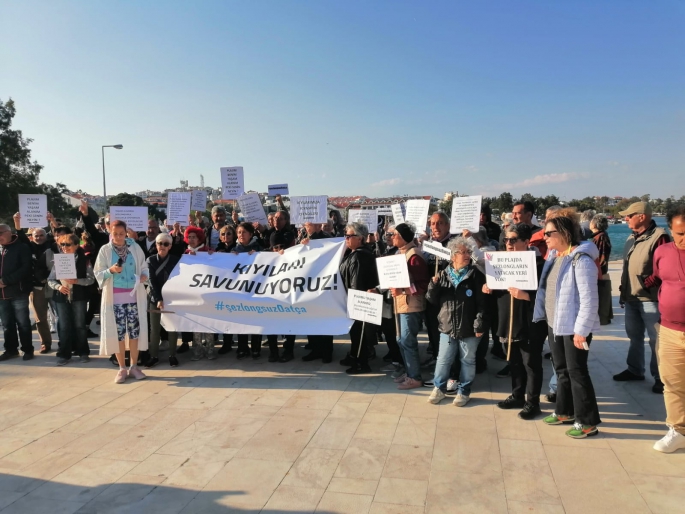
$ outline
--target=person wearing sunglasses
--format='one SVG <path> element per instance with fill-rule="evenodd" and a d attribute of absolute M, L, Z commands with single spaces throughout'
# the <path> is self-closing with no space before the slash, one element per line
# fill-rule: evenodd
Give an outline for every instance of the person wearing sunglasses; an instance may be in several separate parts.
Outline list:
<path fill-rule="evenodd" d="M 232 252 L 235 247 L 237 243 L 237 239 L 236 230 L 232 225 L 225 225 L 220 229 L 219 236 L 220 240 L 216 247 L 215 252 L 226 253 Z"/>
<path fill-rule="evenodd" d="M 70 362 L 73 353 L 79 354 L 80 362 L 85 363 L 90 361 L 89 357 L 90 353 L 87 336 L 88 330 L 86 324 L 87 305 L 90 298 L 91 290 L 90 286 L 95 282 L 93 268 L 90 261 L 81 247 L 79 237 L 74 234 L 69 234 L 58 237 L 59 253 L 75 255 L 76 279 L 57 279 L 54 265 L 47 280 L 48 287 L 52 289 L 54 302 L 59 319 L 58 335 L 59 339 L 59 348 L 57 352 L 57 366 L 63 366 Z"/>
<path fill-rule="evenodd" d="M 156 251 L 146 259 L 150 275 L 148 291 L 150 328 L 149 359 L 145 364 L 145 368 L 151 368 L 159 363 L 159 348 L 161 336 L 161 313 L 164 309 L 164 300 L 162 294 L 162 288 L 167 281 L 172 271 L 180 261 L 180 256 L 170 253 L 174 238 L 167 234 L 161 233 L 155 237 Z M 168 332 L 169 350 L 169 363 L 172 368 L 179 365 L 176 355 L 178 336 L 178 332 Z"/>
<path fill-rule="evenodd" d="M 553 362 L 557 378 L 557 395 L 555 412 L 542 421 L 548 425 L 573 424 L 572 428 L 566 431 L 567 436 L 577 439 L 598 435 L 597 425 L 601 422 L 594 389 L 587 365 L 592 333 L 599 329 L 597 271 L 595 260 L 599 258 L 599 251 L 592 241 L 580 241 L 580 226 L 576 213 L 563 209 L 546 221 L 544 232 L 545 241 L 549 251 L 542 273 L 535 301 L 533 322 L 547 321 L 549 329 L 549 338 Z"/>

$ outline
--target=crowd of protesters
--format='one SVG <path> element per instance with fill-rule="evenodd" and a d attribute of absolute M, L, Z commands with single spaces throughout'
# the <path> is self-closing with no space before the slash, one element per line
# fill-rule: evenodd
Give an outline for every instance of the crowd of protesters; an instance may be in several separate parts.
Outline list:
<path fill-rule="evenodd" d="M 263 345 L 268 347 L 268 361 L 284 363 L 295 359 L 295 336 L 289 334 L 279 349 L 279 334 L 262 335 L 167 332 L 160 323 L 164 309 L 163 286 L 183 255 L 187 259 L 204 252 L 248 253 L 283 250 L 318 239 L 344 237 L 346 249 L 339 270 L 345 288 L 383 294 L 383 322 L 371 330 L 355 320 L 349 332 L 351 347 L 340 363 L 350 375 L 371 373 L 378 343 L 384 339 L 388 347 L 380 371 L 389 373 L 400 391 L 430 386 L 429 404 L 438 404 L 450 395 L 456 408 L 468 405 L 475 380 L 487 367 L 486 353 L 509 362 L 496 376 L 511 378 L 511 395 L 496 404 L 500 409 L 516 409 L 522 421 L 541 417 L 540 398 L 543 382 L 543 348 L 547 340 L 553 367 L 548 400 L 556 405 L 553 413 L 543 418 L 545 425 L 572 425 L 565 433 L 576 440 L 596 435 L 601 419 L 588 363 L 594 333 L 613 319 L 609 260 L 611 249 L 606 215 L 555 206 L 548 209 L 543 223 L 536 220 L 534 204 L 520 201 L 496 223 L 488 206 L 483 205 L 479 231 L 451 234 L 449 216 L 441 211 L 431 214 L 426 228 L 380 221 L 375 234 L 358 222 L 344 223 L 339 211 L 331 211 L 328 223 L 294 227 L 282 199 L 277 197 L 278 211 L 268 215 L 268 226 L 242 221 L 235 210 L 229 220 L 223 206 L 213 206 L 210 220 L 195 212 L 184 229 L 177 223 L 167 228 L 150 219 L 146 233 L 132 232 L 124 222 L 105 218 L 95 223 L 84 202 L 74 231 L 49 215 L 50 228 L 23 232 L 18 213 L 14 218 L 16 233 L 7 225 L 0 225 L 0 307 L 5 349 L 0 362 L 20 356 L 20 347 L 25 361 L 34 358 L 29 305 L 33 311 L 43 354 L 54 350 L 50 318 L 55 317 L 58 340 L 57 365 L 64 366 L 77 356 L 82 364 L 90 361 L 88 337 L 98 337 L 89 327 L 99 312 L 100 351 L 118 367 L 115 382 L 146 378 L 141 368 L 158 366 L 161 348 L 168 348 L 170 366 L 179 366 L 178 355 L 190 351 L 191 360 L 214 359 L 235 349 L 237 359 L 260 359 Z M 677 207 L 666 216 L 670 234 L 655 224 L 649 202 L 636 202 L 620 213 L 633 232 L 625 244 L 619 302 L 625 313 L 625 329 L 630 341 L 626 369 L 613 377 L 617 381 L 645 380 L 645 333 L 652 351 L 648 368 L 654 380 L 652 392 L 664 395 L 669 431 L 653 448 L 666 453 L 685 447 L 685 206 Z M 484 262 L 487 251 L 528 251 L 536 253 L 538 290 L 491 290 L 486 284 Z M 395 253 L 405 256 L 411 284 L 408 288 L 381 290 L 375 260 Z M 329 363 L 333 360 L 333 335 L 310 335 L 302 360 Z M 75 254 L 77 279 L 56 280 L 53 261 L 56 252 Z M 440 260 L 421 249 L 426 239 L 449 249 L 451 260 Z M 425 326 L 428 358 L 421 362 L 418 334 Z"/>

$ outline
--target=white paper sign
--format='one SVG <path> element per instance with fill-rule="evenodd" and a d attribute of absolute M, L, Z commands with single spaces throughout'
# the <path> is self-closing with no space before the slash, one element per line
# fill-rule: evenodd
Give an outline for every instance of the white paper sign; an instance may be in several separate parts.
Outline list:
<path fill-rule="evenodd" d="M 196 211 L 204 212 L 207 208 L 207 190 L 193 190 L 191 193 L 191 210 Z"/>
<path fill-rule="evenodd" d="M 382 321 L 383 297 L 381 294 L 370 293 L 363 291 L 348 289 L 347 307 L 348 317 L 354 320 L 380 325 Z"/>
<path fill-rule="evenodd" d="M 303 224 L 307 222 L 316 223 L 325 223 L 328 221 L 327 208 L 328 196 L 292 196 L 290 199 L 290 216 L 292 225 Z"/>
<path fill-rule="evenodd" d="M 397 254 L 391 256 L 383 257 L 376 259 L 377 270 L 379 279 L 379 284 L 381 289 L 399 288 L 406 288 L 411 286 L 405 254 Z"/>
<path fill-rule="evenodd" d="M 288 195 L 289 191 L 288 184 L 276 184 L 268 186 L 268 196 L 284 195 Z"/>
<path fill-rule="evenodd" d="M 167 200 L 167 223 L 172 225 L 177 222 L 183 226 L 187 226 L 191 208 L 191 192 L 169 192 Z"/>
<path fill-rule="evenodd" d="M 414 224 L 417 233 L 426 230 L 430 200 L 413 199 L 406 202 L 405 223 L 410 223 Z"/>
<path fill-rule="evenodd" d="M 118 221 L 122 221 L 126 223 L 127 227 L 137 232 L 143 232 L 147 230 L 148 214 L 148 207 L 118 206 L 109 206 L 110 222 Z"/>
<path fill-rule="evenodd" d="M 361 209 L 350 209 L 348 213 L 348 222 L 357 222 L 366 225 L 370 233 L 376 233 L 378 226 L 378 215 L 376 209 L 367 210 Z"/>
<path fill-rule="evenodd" d="M 77 279 L 77 274 L 75 264 L 75 254 L 54 254 L 54 266 L 57 280 L 66 279 Z"/>
<path fill-rule="evenodd" d="M 377 210 L 377 214 L 380 216 L 392 216 L 392 211 L 391 207 L 378 207 Z"/>
<path fill-rule="evenodd" d="M 252 193 L 242 196 L 237 199 L 244 220 L 251 223 L 256 221 L 265 226 L 268 224 L 267 217 L 260 199 L 258 193 Z"/>
<path fill-rule="evenodd" d="M 38 227 L 42 228 L 48 226 L 47 217 L 47 196 L 42 194 L 19 194 L 19 211 L 21 218 L 21 228 L 34 228 Z"/>
<path fill-rule="evenodd" d="M 451 260 L 451 251 L 447 248 L 443 247 L 441 243 L 437 242 L 427 241 L 422 242 L 422 248 L 424 252 L 435 256 L 439 258 L 447 260 Z"/>
<path fill-rule="evenodd" d="M 509 252 L 501 251 L 503 252 L 485 252 L 484 257 L 487 286 L 491 289 L 507 289 L 511 287 L 526 290 L 536 290 L 538 286 L 537 274 L 536 257 L 535 252 L 531 251 Z"/>
<path fill-rule="evenodd" d="M 391 207 L 393 217 L 395 225 L 397 225 L 405 222 L 405 204 L 393 204 Z"/>
<path fill-rule="evenodd" d="M 243 167 L 220 167 L 222 186 L 222 199 L 236 199 L 244 194 L 244 176 Z"/>
<path fill-rule="evenodd" d="M 478 232 L 480 224 L 480 213 L 482 201 L 482 196 L 469 196 L 465 197 L 453 197 L 450 231 L 453 234 L 460 234 L 465 229 L 471 232 Z"/>

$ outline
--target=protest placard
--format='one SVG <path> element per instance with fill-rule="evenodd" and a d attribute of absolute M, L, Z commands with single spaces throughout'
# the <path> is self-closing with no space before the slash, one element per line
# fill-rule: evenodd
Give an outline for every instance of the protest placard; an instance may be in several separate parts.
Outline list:
<path fill-rule="evenodd" d="M 240 196 L 237 200 L 244 220 L 248 222 L 258 222 L 266 227 L 268 223 L 267 217 L 260 198 L 257 193 L 252 193 Z"/>
<path fill-rule="evenodd" d="M 392 214 L 395 225 L 397 225 L 405 222 L 405 204 L 393 204 L 391 207 Z"/>
<path fill-rule="evenodd" d="M 369 233 L 374 233 L 377 231 L 378 221 L 378 215 L 376 209 L 350 209 L 348 213 L 348 222 L 357 222 L 366 225 L 368 229 Z"/>
<path fill-rule="evenodd" d="M 276 184 L 272 185 L 268 185 L 268 196 L 284 195 L 288 195 L 289 191 L 288 184 Z"/>
<path fill-rule="evenodd" d="M 348 291 L 347 310 L 349 319 L 380 325 L 382 320 L 383 302 L 383 296 L 379 294 L 350 289 Z"/>
<path fill-rule="evenodd" d="M 400 288 L 411 287 L 406 260 L 405 254 L 397 254 L 391 256 L 383 257 L 376 259 L 377 270 L 381 289 Z"/>
<path fill-rule="evenodd" d="M 441 259 L 451 260 L 451 251 L 447 248 L 443 247 L 441 243 L 437 242 L 427 241 L 422 242 L 422 248 L 424 252 L 435 256 Z"/>
<path fill-rule="evenodd" d="M 415 226 L 416 232 L 426 231 L 426 228 L 430 202 L 429 200 L 415 199 L 406 201 L 405 223 L 411 223 Z"/>
<path fill-rule="evenodd" d="M 486 277 L 486 281 L 488 288 L 495 290 L 506 289 L 512 287 L 524 290 L 536 290 L 538 286 L 537 274 L 536 257 L 535 252 L 531 251 L 509 252 L 485 252 L 484 257 Z"/>
<path fill-rule="evenodd" d="M 234 200 L 243 195 L 244 193 L 244 176 L 243 167 L 221 167 L 220 169 L 222 185 L 222 199 Z"/>
<path fill-rule="evenodd" d="M 316 223 L 326 223 L 328 220 L 327 206 L 328 196 L 292 196 L 290 199 L 290 216 L 292 225 L 303 224 L 307 222 Z"/>
<path fill-rule="evenodd" d="M 203 212 L 207 210 L 207 190 L 192 190 L 191 193 L 191 210 Z"/>
<path fill-rule="evenodd" d="M 54 267 L 56 275 L 56 279 L 77 279 L 77 274 L 75 264 L 75 254 L 59 253 L 61 254 L 54 254 Z"/>
<path fill-rule="evenodd" d="M 169 192 L 167 199 L 167 222 L 170 226 L 177 222 L 183 226 L 187 226 L 188 222 L 188 217 L 190 213 L 191 203 L 191 192 Z"/>
<path fill-rule="evenodd" d="M 137 232 L 143 232 L 147 230 L 148 214 L 148 207 L 118 206 L 110 206 L 109 210 L 110 218 L 110 222 L 118 221 L 122 221 L 126 223 L 127 227 Z"/>
<path fill-rule="evenodd" d="M 377 214 L 380 216 L 385 216 L 387 217 L 392 216 L 393 213 L 391 207 L 386 206 L 382 206 L 377 208 Z"/>
<path fill-rule="evenodd" d="M 452 201 L 452 209 L 450 227 L 451 234 L 460 234 L 465 229 L 471 232 L 478 232 L 480 225 L 480 213 L 482 201 L 482 196 L 478 195 L 476 196 L 454 197 Z"/>
<path fill-rule="evenodd" d="M 19 208 L 21 228 L 34 228 L 38 227 L 42 228 L 47 226 L 47 196 L 43 194 L 18 194 L 19 204 Z"/>

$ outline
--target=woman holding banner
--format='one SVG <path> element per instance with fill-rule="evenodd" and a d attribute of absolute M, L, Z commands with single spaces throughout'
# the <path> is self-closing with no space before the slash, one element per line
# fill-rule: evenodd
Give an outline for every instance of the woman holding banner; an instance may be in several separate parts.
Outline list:
<path fill-rule="evenodd" d="M 544 266 L 536 299 L 533 322 L 547 320 L 549 327 L 549 338 L 555 370 L 558 377 L 556 409 L 554 413 L 542 420 L 549 425 L 573 424 L 573 428 L 565 432 L 567 436 L 578 439 L 598 435 L 597 425 L 601 422 L 594 389 L 587 366 L 589 350 L 593 331 L 599 329 L 597 271 L 595 261 L 600 254 L 594 243 L 586 241 L 580 243 L 580 226 L 573 213 L 551 217 L 546 223 L 544 235 L 546 246 L 550 250 Z"/>
<path fill-rule="evenodd" d="M 95 276 L 102 290 L 101 311 L 101 336 L 100 355 L 116 354 L 119 369 L 114 383 L 123 383 L 130 376 L 138 380 L 145 379 L 145 375 L 138 369 L 137 364 L 139 350 L 148 350 L 148 336 L 146 311 L 148 302 L 146 292 L 140 285 L 148 280 L 148 268 L 143 251 L 134 240 L 126 237 L 127 230 L 126 223 L 122 221 L 114 221 L 110 226 L 112 241 L 104 246 L 99 251 L 94 270 Z M 131 365 L 129 369 L 125 368 L 126 338 L 129 343 Z"/>

